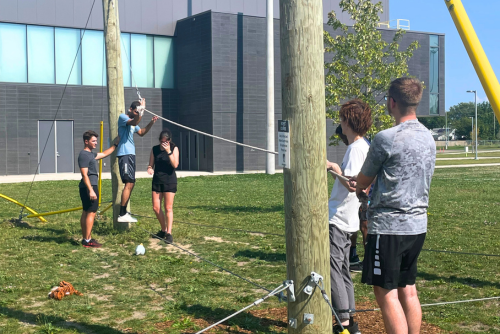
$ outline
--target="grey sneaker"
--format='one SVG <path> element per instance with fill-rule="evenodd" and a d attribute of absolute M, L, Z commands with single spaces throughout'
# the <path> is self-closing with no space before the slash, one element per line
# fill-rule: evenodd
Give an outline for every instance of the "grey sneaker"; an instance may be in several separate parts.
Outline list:
<path fill-rule="evenodd" d="M 361 273 L 363 270 L 363 262 L 359 262 L 355 263 L 351 263 L 349 267 L 350 272 L 359 273 Z"/>

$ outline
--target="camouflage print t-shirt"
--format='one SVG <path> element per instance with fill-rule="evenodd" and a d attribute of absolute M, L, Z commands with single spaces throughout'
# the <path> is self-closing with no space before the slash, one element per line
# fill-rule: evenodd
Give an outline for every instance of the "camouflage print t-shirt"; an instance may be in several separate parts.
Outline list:
<path fill-rule="evenodd" d="M 377 176 L 368 211 L 368 234 L 415 235 L 427 232 L 427 212 L 430 186 L 435 164 L 435 156 L 436 150 L 433 138 L 428 129 L 416 120 L 409 120 L 394 127 L 380 132 L 374 138 L 361 171 L 365 175 L 370 177 Z"/>

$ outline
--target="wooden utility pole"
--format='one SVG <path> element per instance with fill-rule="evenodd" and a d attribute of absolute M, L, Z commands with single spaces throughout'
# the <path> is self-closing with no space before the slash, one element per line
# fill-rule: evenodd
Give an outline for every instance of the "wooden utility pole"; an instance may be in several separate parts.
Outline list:
<path fill-rule="evenodd" d="M 123 77 L 121 55 L 121 39 L 119 23 L 118 6 L 118 0 L 103 0 L 104 28 L 104 32 L 106 55 L 107 83 L 109 118 L 109 132 L 110 138 L 116 138 L 118 135 L 118 121 L 119 115 L 125 111 Z M 117 223 L 121 202 L 121 195 L 123 188 L 123 184 L 120 177 L 118 161 L 115 150 L 111 156 L 112 193 L 113 199 L 113 222 L 115 229 L 121 230 L 130 228 L 130 223 Z"/>
<path fill-rule="evenodd" d="M 324 277 L 324 289 L 330 293 L 330 276 L 329 253 L 327 178 L 326 167 L 326 127 L 325 104 L 323 25 L 322 0 L 280 0 L 280 30 L 282 90 L 282 118 L 289 121 L 291 154 L 290 161 L 290 169 L 284 169 L 284 196 L 286 231 L 287 277 L 295 282 L 296 301 L 288 303 L 288 320 L 296 322 L 296 329 L 289 324 L 288 333 L 332 333 L 332 317 L 331 310 L 317 289 L 310 295 L 302 292 L 312 271 Z M 313 324 L 307 324 L 304 320 L 305 313 L 314 315 Z"/>

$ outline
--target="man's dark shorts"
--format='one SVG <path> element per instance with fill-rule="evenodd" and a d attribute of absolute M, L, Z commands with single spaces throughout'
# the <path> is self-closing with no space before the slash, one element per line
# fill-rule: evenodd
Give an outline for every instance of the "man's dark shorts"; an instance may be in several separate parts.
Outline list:
<path fill-rule="evenodd" d="M 118 157 L 120 176 L 123 183 L 135 183 L 136 179 L 135 178 L 135 172 L 136 166 L 135 159 L 135 155 L 123 155 L 125 156 L 120 156 Z"/>
<path fill-rule="evenodd" d="M 98 187 L 94 185 L 92 187 L 97 196 L 97 200 L 91 200 L 90 197 L 89 191 L 87 187 L 80 187 L 79 189 L 80 193 L 80 197 L 82 202 L 83 211 L 88 212 L 97 212 L 97 211 L 99 207 L 99 198 Z"/>
<path fill-rule="evenodd" d="M 367 243 L 365 250 L 365 256 L 363 264 L 362 283 L 381 287 L 385 289 L 390 290 L 415 284 L 417 272 L 417 263 L 418 257 L 425 241 L 426 233 L 416 235 L 378 235 L 368 234 Z"/>

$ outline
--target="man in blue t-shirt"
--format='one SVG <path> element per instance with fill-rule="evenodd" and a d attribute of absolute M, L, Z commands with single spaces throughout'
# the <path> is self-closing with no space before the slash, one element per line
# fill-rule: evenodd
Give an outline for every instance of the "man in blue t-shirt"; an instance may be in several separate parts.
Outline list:
<path fill-rule="evenodd" d="M 158 118 L 155 116 L 145 128 L 141 129 L 138 125 L 141 120 L 146 104 L 144 97 L 141 101 L 133 101 L 127 114 L 120 114 L 118 122 L 118 132 L 120 139 L 117 150 L 119 165 L 120 176 L 125 186 L 122 193 L 120 212 L 117 222 L 124 222 L 133 223 L 138 221 L 125 211 L 135 184 L 135 153 L 134 132 L 142 137 L 146 135 Z"/>

